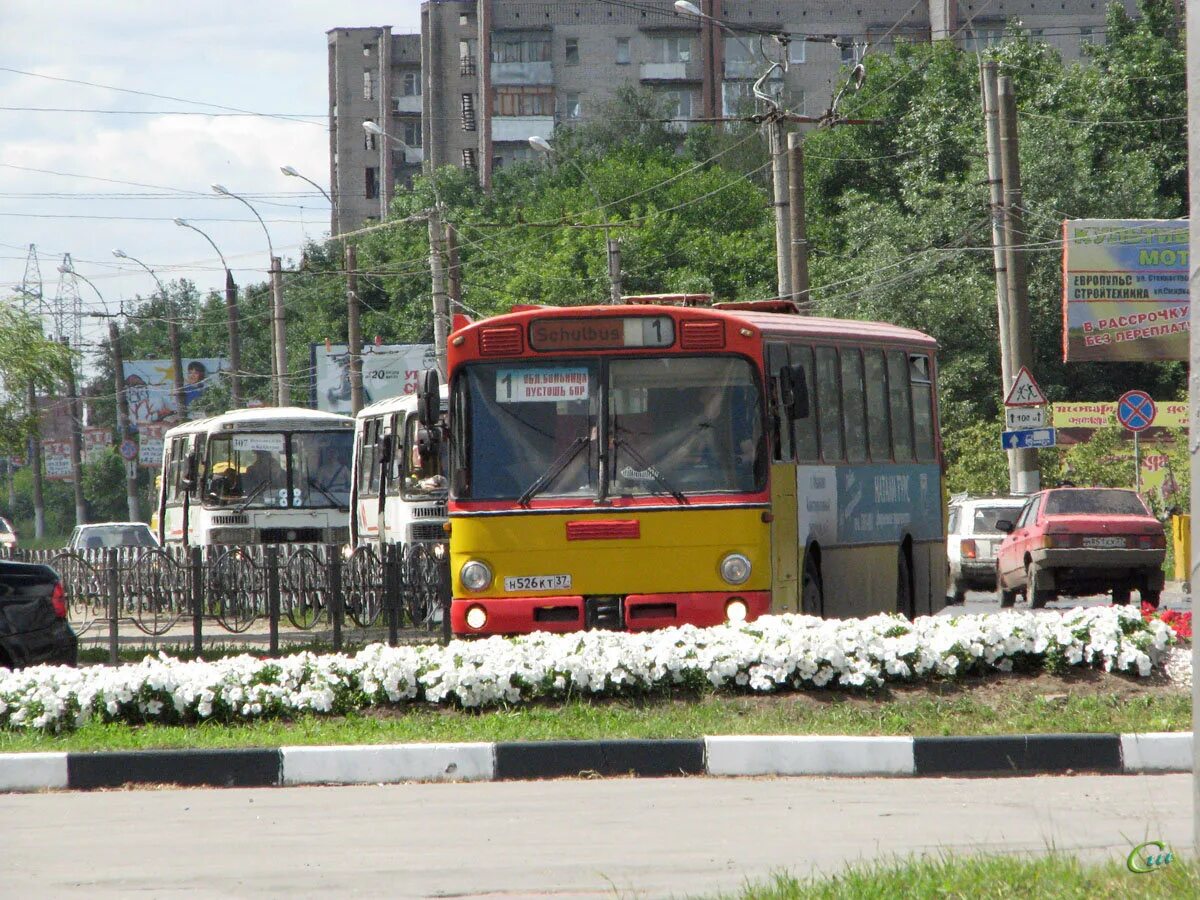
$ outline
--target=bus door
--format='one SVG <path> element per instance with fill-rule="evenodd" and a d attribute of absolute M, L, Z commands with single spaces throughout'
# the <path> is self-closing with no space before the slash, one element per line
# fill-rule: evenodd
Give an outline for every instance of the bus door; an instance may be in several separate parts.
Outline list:
<path fill-rule="evenodd" d="M 204 455 L 206 451 L 207 433 L 198 433 L 189 437 L 181 473 L 181 479 L 189 479 L 186 489 L 183 493 L 183 513 L 184 543 L 191 545 L 203 545 L 208 541 L 202 516 L 197 514 L 197 508 L 203 508 L 201 503 L 204 463 Z"/>
<path fill-rule="evenodd" d="M 768 386 L 769 390 L 768 410 L 772 460 L 770 472 L 772 588 L 771 606 L 773 612 L 800 611 L 798 587 L 799 556 L 796 462 L 793 453 L 790 416 L 784 408 L 781 371 L 790 365 L 786 344 L 772 342 L 767 345 Z"/>

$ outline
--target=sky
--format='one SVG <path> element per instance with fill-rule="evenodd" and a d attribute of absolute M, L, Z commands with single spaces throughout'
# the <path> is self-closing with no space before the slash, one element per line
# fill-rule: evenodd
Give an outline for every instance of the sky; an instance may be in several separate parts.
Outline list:
<path fill-rule="evenodd" d="M 288 164 L 328 190 L 327 31 L 335 27 L 391 25 L 395 34 L 419 31 L 419 0 L 360 0 L 344 5 L 316 0 L 4 0 L 0 4 L 0 299 L 19 299 L 30 244 L 36 245 L 45 297 L 51 302 L 59 293 L 63 254 L 70 253 L 76 271 L 94 282 L 110 311 L 119 310 L 121 301 L 156 290 L 152 277 L 134 263 L 113 257 L 114 247 L 144 262 L 164 281 L 188 277 L 204 292 L 225 284 L 220 261 L 202 235 L 173 223 L 178 216 L 201 228 L 221 250 L 240 285 L 266 280 L 269 257 L 264 229 L 241 202 L 212 193 L 214 182 L 248 198 L 265 221 L 276 255 L 295 262 L 306 239 L 320 239 L 329 233 L 329 204 L 312 186 L 279 171 Z M 86 311 L 102 310 L 95 291 L 81 280 L 77 285 Z M 85 326 L 84 343 L 93 345 L 104 321 L 91 318 Z"/>

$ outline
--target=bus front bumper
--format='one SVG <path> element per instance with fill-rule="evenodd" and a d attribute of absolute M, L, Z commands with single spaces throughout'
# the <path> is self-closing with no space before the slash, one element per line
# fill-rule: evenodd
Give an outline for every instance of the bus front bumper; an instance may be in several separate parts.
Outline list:
<path fill-rule="evenodd" d="M 577 595 L 526 597 L 454 598 L 451 605 L 451 623 L 454 634 L 461 636 L 518 634 L 540 631 L 567 633 L 583 630 L 617 630 L 640 631 L 689 624 L 702 627 L 724 624 L 729 621 L 754 620 L 770 611 L 770 591 L 723 591 L 590 597 Z"/>

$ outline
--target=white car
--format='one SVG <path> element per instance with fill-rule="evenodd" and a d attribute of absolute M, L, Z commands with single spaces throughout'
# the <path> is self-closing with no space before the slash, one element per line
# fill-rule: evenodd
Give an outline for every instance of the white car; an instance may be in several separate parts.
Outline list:
<path fill-rule="evenodd" d="M 67 550 L 91 550 L 118 547 L 158 547 L 159 543 L 156 537 L 146 524 L 141 522 L 109 522 L 76 526 L 71 535 L 66 546 Z"/>
<path fill-rule="evenodd" d="M 1005 496 L 972 496 L 964 494 L 953 496 L 950 501 L 947 528 L 947 555 L 948 569 L 947 586 L 948 604 L 963 604 L 967 590 L 983 590 L 992 591 L 996 589 L 996 552 L 1004 536 L 996 527 L 996 521 L 1004 519 L 1013 520 L 1028 498 Z"/>

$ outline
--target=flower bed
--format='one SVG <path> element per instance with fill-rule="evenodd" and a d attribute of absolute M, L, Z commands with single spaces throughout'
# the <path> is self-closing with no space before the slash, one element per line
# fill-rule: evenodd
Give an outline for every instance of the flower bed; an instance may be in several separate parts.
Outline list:
<path fill-rule="evenodd" d="M 1148 621 L 1158 619 L 1170 626 L 1178 638 L 1188 640 L 1192 638 L 1192 611 L 1160 610 L 1144 602 L 1141 606 L 1142 617 Z"/>
<path fill-rule="evenodd" d="M 0 727 L 63 730 L 91 721 L 185 723 L 209 720 L 226 722 L 309 713 L 340 714 L 375 706 L 420 703 L 480 707 L 577 696 L 610 697 L 676 689 L 718 689 L 753 692 L 836 687 L 861 690 L 892 682 L 954 677 L 973 672 L 1086 666 L 1147 677 L 1160 664 L 1175 636 L 1159 619 L 1144 620 L 1136 609 L 1101 607 L 1054 614 L 1008 611 L 993 614 L 907 619 L 883 615 L 860 620 L 824 620 L 797 615 L 767 616 L 751 624 L 698 629 L 690 626 L 645 633 L 593 632 L 453 642 L 447 646 L 368 647 L 355 655 L 303 653 L 271 661 L 243 655 L 214 662 L 182 662 L 161 654 L 123 667 L 38 667 L 12 672 L 0 669 Z"/>

